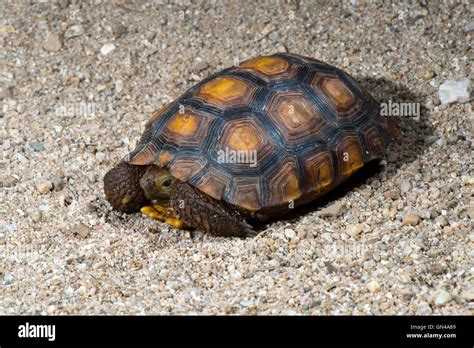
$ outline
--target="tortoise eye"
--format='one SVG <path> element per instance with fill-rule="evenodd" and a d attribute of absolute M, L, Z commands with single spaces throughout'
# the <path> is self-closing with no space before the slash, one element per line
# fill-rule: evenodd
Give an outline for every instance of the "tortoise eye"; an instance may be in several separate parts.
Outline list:
<path fill-rule="evenodd" d="M 165 180 L 162 184 L 162 188 L 166 188 L 164 189 L 170 188 L 173 182 L 171 179 L 169 179 Z"/>

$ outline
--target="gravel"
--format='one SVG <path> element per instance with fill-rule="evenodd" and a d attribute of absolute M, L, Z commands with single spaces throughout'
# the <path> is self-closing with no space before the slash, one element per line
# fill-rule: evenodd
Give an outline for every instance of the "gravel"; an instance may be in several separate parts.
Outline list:
<path fill-rule="evenodd" d="M 146 3 L 93 1 L 27 2 L 0 2 L 0 133 L 2 157 L 0 163 L 0 314 L 417 314 L 473 314 L 474 267 L 472 131 L 472 108 L 471 93 L 449 103 L 439 93 L 449 81 L 467 81 L 468 94 L 472 79 L 472 10 L 467 3 L 447 2 L 424 5 L 395 3 L 388 5 L 359 1 L 323 4 L 314 1 L 250 2 L 150 2 Z M 421 118 L 402 117 L 403 142 L 390 147 L 385 160 L 366 170 L 332 194 L 290 216 L 264 225 L 261 234 L 253 239 L 229 239 L 176 230 L 138 214 L 125 215 L 112 211 L 102 192 L 102 179 L 105 172 L 134 148 L 151 113 L 171 101 L 202 78 L 242 60 L 278 51 L 288 51 L 318 58 L 348 71 L 380 100 L 421 103 Z"/>

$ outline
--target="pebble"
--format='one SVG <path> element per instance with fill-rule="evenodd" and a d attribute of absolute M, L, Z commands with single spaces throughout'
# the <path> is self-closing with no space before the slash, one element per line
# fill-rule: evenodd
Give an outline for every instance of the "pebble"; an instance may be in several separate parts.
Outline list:
<path fill-rule="evenodd" d="M 15 32 L 15 30 L 13 26 L 11 25 L 5 25 L 0 27 L 0 34 L 10 34 Z"/>
<path fill-rule="evenodd" d="M 470 32 L 474 30 L 474 21 L 471 21 L 466 24 L 465 23 L 464 30 L 466 32 Z"/>
<path fill-rule="evenodd" d="M 17 157 L 18 161 L 25 165 L 29 163 L 29 162 L 28 158 L 21 154 L 19 152 L 16 157 Z"/>
<path fill-rule="evenodd" d="M 209 69 L 209 63 L 205 61 L 202 61 L 198 62 L 195 66 L 195 70 L 196 72 L 200 72 L 207 69 L 208 67 Z"/>
<path fill-rule="evenodd" d="M 118 94 L 119 93 L 123 90 L 124 86 L 124 82 L 123 81 L 119 79 L 120 80 L 116 80 L 114 87 L 115 85 L 115 90 Z"/>
<path fill-rule="evenodd" d="M 39 152 L 44 150 L 45 149 L 43 144 L 40 142 L 34 141 L 32 141 L 29 143 L 32 148 L 36 151 Z"/>
<path fill-rule="evenodd" d="M 404 193 L 406 193 L 410 191 L 412 187 L 411 182 L 407 180 L 402 180 L 401 184 L 400 185 L 400 190 Z"/>
<path fill-rule="evenodd" d="M 441 137 L 443 138 L 440 138 L 435 142 L 438 147 L 441 148 L 445 146 L 446 146 L 447 142 L 445 138 Z"/>
<path fill-rule="evenodd" d="M 116 48 L 116 46 L 114 44 L 110 43 L 102 46 L 100 50 L 101 54 L 105 56 L 106 55 L 108 55 L 113 52 Z"/>
<path fill-rule="evenodd" d="M 416 315 L 428 315 L 432 314 L 432 310 L 428 303 L 424 301 L 421 301 L 417 306 L 416 311 Z"/>
<path fill-rule="evenodd" d="M 41 221 L 42 215 L 42 214 L 41 210 L 34 208 L 30 208 L 28 211 L 28 215 L 32 218 L 33 222 L 37 223 Z"/>
<path fill-rule="evenodd" d="M 115 38 L 119 38 L 127 32 L 127 27 L 122 24 L 117 24 L 112 27 L 112 29 L 113 33 L 115 37 Z"/>
<path fill-rule="evenodd" d="M 61 50 L 63 43 L 60 35 L 56 33 L 50 33 L 47 38 L 43 45 L 43 47 L 46 51 L 55 52 Z"/>
<path fill-rule="evenodd" d="M 380 291 L 381 287 L 380 284 L 376 281 L 371 281 L 367 283 L 367 287 L 368 289 L 371 293 L 375 293 L 379 291 Z"/>
<path fill-rule="evenodd" d="M 253 306 L 254 302 L 254 299 L 249 299 L 247 300 L 242 301 L 241 300 L 240 305 L 244 307 L 249 307 Z"/>
<path fill-rule="evenodd" d="M 435 223 L 442 227 L 446 226 L 448 225 L 448 221 L 447 220 L 444 216 L 441 215 L 439 216 L 435 219 Z"/>
<path fill-rule="evenodd" d="M 469 90 L 471 85 L 471 81 L 467 78 L 459 81 L 449 80 L 443 83 L 439 87 L 438 96 L 442 104 L 446 105 L 452 103 L 463 103 L 468 102 L 470 97 Z"/>
<path fill-rule="evenodd" d="M 73 25 L 67 29 L 64 35 L 65 38 L 68 39 L 80 36 L 84 34 L 84 28 L 80 25 Z"/>
<path fill-rule="evenodd" d="M 296 232 L 294 230 L 290 229 L 285 229 L 284 231 L 286 238 L 288 238 L 290 240 L 294 239 L 295 237 L 296 239 Z"/>
<path fill-rule="evenodd" d="M 383 194 L 384 197 L 388 199 L 395 200 L 399 199 L 399 196 L 397 192 L 396 191 L 388 190 L 390 191 L 385 191 Z"/>
<path fill-rule="evenodd" d="M 3 279 L 4 283 L 4 285 L 11 285 L 13 281 L 13 276 L 10 272 L 6 272 L 4 275 Z"/>
<path fill-rule="evenodd" d="M 356 224 L 352 225 L 349 225 L 347 229 L 347 233 L 351 236 L 355 238 L 356 237 L 360 235 L 364 230 L 362 224 Z"/>
<path fill-rule="evenodd" d="M 322 209 L 321 208 L 320 215 L 323 216 L 336 216 L 340 214 L 342 210 L 343 206 L 343 204 L 339 201 L 329 206 Z"/>
<path fill-rule="evenodd" d="M 444 290 L 440 290 L 436 292 L 435 292 L 433 296 L 434 298 L 434 304 L 437 306 L 443 306 L 452 300 L 452 298 L 451 294 Z"/>
<path fill-rule="evenodd" d="M 63 189 L 65 183 L 63 179 L 54 175 L 53 175 L 49 177 L 49 180 L 52 182 L 54 190 L 57 191 L 59 191 Z"/>
<path fill-rule="evenodd" d="M 434 76 L 434 72 L 430 70 L 425 70 L 423 74 L 423 79 L 427 80 L 431 80 Z"/>
<path fill-rule="evenodd" d="M 35 185 L 38 192 L 44 194 L 52 190 L 54 186 L 52 182 L 48 180 L 40 178 L 35 181 Z"/>
<path fill-rule="evenodd" d="M 277 41 L 280 37 L 280 35 L 276 32 L 271 32 L 268 36 L 268 38 L 272 41 Z"/>
<path fill-rule="evenodd" d="M 82 236 L 80 237 L 84 238 L 88 237 L 91 231 L 89 227 L 81 223 L 76 223 L 72 228 L 72 232 L 77 235 Z"/>
<path fill-rule="evenodd" d="M 420 220 L 419 216 L 414 212 L 409 212 L 405 214 L 402 221 L 402 224 L 405 225 L 415 226 L 419 224 Z"/>
<path fill-rule="evenodd" d="M 16 181 L 12 176 L 7 175 L 4 175 L 0 176 L 0 187 L 11 187 L 15 185 Z"/>

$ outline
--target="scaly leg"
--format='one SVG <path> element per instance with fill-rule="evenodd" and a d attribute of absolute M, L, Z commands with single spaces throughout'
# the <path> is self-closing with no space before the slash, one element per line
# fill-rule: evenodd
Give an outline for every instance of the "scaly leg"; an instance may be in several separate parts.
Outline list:
<path fill-rule="evenodd" d="M 240 212 L 232 206 L 222 201 L 214 199 L 202 193 L 189 184 L 176 180 L 173 186 L 171 197 L 171 205 L 175 214 L 187 225 L 211 234 L 222 236 L 251 237 L 257 234 L 249 224 L 244 221 L 244 218 Z"/>

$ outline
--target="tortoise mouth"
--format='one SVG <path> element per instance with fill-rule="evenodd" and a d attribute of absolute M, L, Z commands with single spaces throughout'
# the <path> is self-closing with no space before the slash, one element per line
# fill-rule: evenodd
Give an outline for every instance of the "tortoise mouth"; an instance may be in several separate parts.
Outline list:
<path fill-rule="evenodd" d="M 150 203 L 149 202 L 142 187 L 140 185 L 140 179 L 144 174 L 146 170 L 146 167 L 142 166 L 131 165 L 125 162 L 121 162 L 116 166 L 108 171 L 104 177 L 104 190 L 105 196 L 114 209 L 126 213 L 134 213 L 140 211 L 140 208 Z"/>

